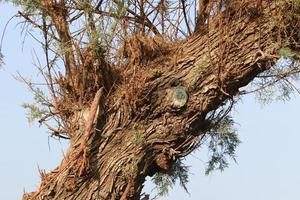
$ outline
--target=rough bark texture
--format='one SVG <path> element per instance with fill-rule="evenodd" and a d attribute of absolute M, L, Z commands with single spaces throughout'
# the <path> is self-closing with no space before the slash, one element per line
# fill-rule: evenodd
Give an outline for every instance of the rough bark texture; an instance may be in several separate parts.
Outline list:
<path fill-rule="evenodd" d="M 189 153 L 193 148 L 193 142 L 207 130 L 209 124 L 205 119 L 209 112 L 217 109 L 227 100 L 238 94 L 240 88 L 246 85 L 260 73 L 269 69 L 278 57 L 278 47 L 274 47 L 278 34 L 278 29 L 275 16 L 278 11 L 274 3 L 265 2 L 259 13 L 254 13 L 255 5 L 249 1 L 243 8 L 220 14 L 211 21 L 206 31 L 197 32 L 185 41 L 173 45 L 161 55 L 145 63 L 134 72 L 129 71 L 124 76 L 119 88 L 101 102 L 106 109 L 99 109 L 97 124 L 96 130 L 88 136 L 88 156 L 83 158 L 79 156 L 85 151 L 77 151 L 84 136 L 84 131 L 71 140 L 68 154 L 57 169 L 48 174 L 44 174 L 39 191 L 24 195 L 24 199 L 48 199 L 59 200 L 68 199 L 85 200 L 102 199 L 108 200 L 127 199 L 138 200 L 146 177 L 150 176 L 159 171 L 168 171 L 176 159 Z M 187 104 L 180 108 L 172 106 L 172 92 L 178 86 L 184 87 L 189 97 Z M 81 162 L 86 158 L 87 171 L 83 173 L 77 173 L 73 162 Z M 83 126 L 80 130 L 84 130 Z"/>

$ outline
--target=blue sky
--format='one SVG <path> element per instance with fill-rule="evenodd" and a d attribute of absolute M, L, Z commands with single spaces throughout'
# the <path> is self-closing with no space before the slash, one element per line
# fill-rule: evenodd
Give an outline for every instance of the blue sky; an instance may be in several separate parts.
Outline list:
<path fill-rule="evenodd" d="M 232 162 L 229 168 L 222 173 L 216 172 L 208 176 L 204 175 L 206 152 L 200 150 L 187 158 L 187 164 L 191 166 L 191 180 L 188 186 L 191 196 L 185 193 L 183 189 L 177 186 L 171 192 L 168 197 L 160 198 L 164 200 L 220 200 L 296 200 L 300 198 L 300 192 L 299 188 L 300 182 L 300 147 L 299 143 L 300 139 L 299 130 L 300 97 L 296 96 L 290 102 L 278 102 L 263 107 L 255 101 L 254 96 L 248 96 L 241 101 L 233 112 L 242 142 L 237 151 L 237 158 L 238 164 Z M 17 81 L 13 77 L 18 71 L 26 76 L 34 78 L 38 75 L 32 68 L 33 48 L 38 49 L 36 42 L 28 37 L 22 47 L 23 37 L 20 33 L 20 26 L 16 27 L 17 21 L 13 20 L 8 26 L 2 48 L 6 64 L 0 71 L 0 123 L 1 127 L 0 136 L 0 200 L 14 200 L 21 199 L 22 192 L 36 189 L 39 184 L 38 167 L 49 171 L 58 165 L 65 149 L 66 143 L 49 138 L 45 129 L 37 127 L 36 124 L 28 125 L 25 112 L 20 104 L 31 101 L 32 97 L 24 84 Z M 1 34 L 7 20 L 17 11 L 9 5 L 0 3 L 0 28 Z M 147 183 L 144 191 L 151 191 L 152 184 Z M 40 59 L 44 59 L 42 54 Z"/>

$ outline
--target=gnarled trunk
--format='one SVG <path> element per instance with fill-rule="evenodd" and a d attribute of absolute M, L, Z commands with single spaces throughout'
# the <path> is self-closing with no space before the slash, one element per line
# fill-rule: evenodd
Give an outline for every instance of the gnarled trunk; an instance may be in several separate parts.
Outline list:
<path fill-rule="evenodd" d="M 111 94 L 106 93 L 102 98 L 98 116 L 95 130 L 89 134 L 86 143 L 88 148 L 80 149 L 84 135 L 85 123 L 71 140 L 68 154 L 57 169 L 43 176 L 41 186 L 37 192 L 24 195 L 24 199 L 51 199 L 55 200 L 72 199 L 108 199 L 112 200 L 139 199 L 146 176 L 150 176 L 159 171 L 168 171 L 177 159 L 188 154 L 197 140 L 209 127 L 209 121 L 205 119 L 208 113 L 219 108 L 226 101 L 239 93 L 239 88 L 245 86 L 260 73 L 270 68 L 278 57 L 278 51 L 280 46 L 276 45 L 278 36 L 285 40 L 278 30 L 276 15 L 279 9 L 275 3 L 264 2 L 259 12 L 254 14 L 257 5 L 250 1 L 238 10 L 229 10 L 214 17 L 204 31 L 199 31 L 185 41 L 171 45 L 160 55 L 137 66 L 135 71 L 124 73 L 123 82 L 121 81 L 118 88 Z"/>

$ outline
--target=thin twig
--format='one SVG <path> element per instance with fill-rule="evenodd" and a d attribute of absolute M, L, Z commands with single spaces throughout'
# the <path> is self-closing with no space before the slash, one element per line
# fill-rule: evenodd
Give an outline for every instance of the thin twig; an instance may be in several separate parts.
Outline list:
<path fill-rule="evenodd" d="M 34 21 L 31 19 L 25 14 L 20 11 L 18 11 L 18 14 L 22 17 L 28 22 L 34 26 L 34 27 L 39 28 L 42 32 L 43 30 L 43 26 L 38 24 Z M 60 41 L 55 35 L 50 33 L 51 32 L 47 32 L 48 35 L 58 41 Z M 16 15 L 17 17 L 19 16 L 17 15 Z"/>
<path fill-rule="evenodd" d="M 189 35 L 191 35 L 192 34 L 190 29 L 187 17 L 186 11 L 186 7 L 185 2 L 187 0 L 181 0 L 183 12 L 185 22 Z"/>

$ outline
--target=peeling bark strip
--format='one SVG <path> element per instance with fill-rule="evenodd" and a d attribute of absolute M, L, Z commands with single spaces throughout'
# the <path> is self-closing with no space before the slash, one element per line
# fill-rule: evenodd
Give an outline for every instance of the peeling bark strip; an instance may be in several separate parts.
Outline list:
<path fill-rule="evenodd" d="M 93 126 L 95 125 L 95 119 L 97 111 L 99 112 L 99 107 L 100 99 L 103 94 L 103 86 L 102 88 L 98 90 L 91 105 L 88 117 L 86 124 L 86 126 L 84 130 L 82 143 L 80 148 L 82 148 L 83 154 L 83 160 L 79 170 L 79 176 L 83 175 L 84 171 L 89 167 L 88 158 L 88 150 L 87 143 L 91 136 Z"/>
<path fill-rule="evenodd" d="M 227 11 L 223 12 L 211 19 L 205 32 L 195 33 L 185 41 L 174 44 L 160 56 L 156 56 L 152 59 L 146 59 L 134 67 L 134 72 L 130 71 L 122 73 L 122 80 L 128 80 L 119 83 L 118 87 L 105 97 L 105 120 L 97 118 L 98 124 L 96 134 L 91 134 L 91 129 L 101 94 L 103 89 L 96 94 L 90 110 L 89 119 L 85 126 L 79 128 L 75 138 L 71 139 L 70 148 L 67 157 L 57 169 L 48 174 L 43 178 L 39 191 L 31 194 L 25 194 L 22 199 L 80 200 L 84 199 L 89 200 L 138 200 L 146 177 L 162 171 L 168 171 L 176 160 L 194 150 L 194 144 L 205 132 L 209 123 L 206 119 L 208 113 L 219 108 L 227 100 L 238 94 L 239 88 L 245 86 L 260 73 L 270 68 L 274 63 L 281 45 L 288 41 L 292 45 L 299 42 L 299 34 L 294 34 L 290 37 L 283 36 L 277 26 L 281 24 L 296 24 L 296 21 L 285 21 L 284 13 L 280 12 L 283 2 L 269 1 L 262 2 L 259 14 L 253 15 L 257 5 L 254 1 L 236 1 L 236 7 L 229 7 Z M 72 156 L 77 151 L 82 141 L 83 147 L 90 146 L 88 169 L 78 174 L 73 164 L 68 163 L 68 157 Z M 175 98 L 176 102 L 171 103 L 170 99 Z M 83 159 L 78 159 L 79 164 Z M 278 36 L 281 40 L 279 44 Z"/>

